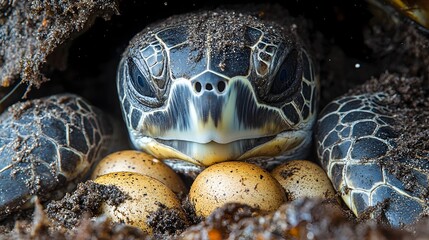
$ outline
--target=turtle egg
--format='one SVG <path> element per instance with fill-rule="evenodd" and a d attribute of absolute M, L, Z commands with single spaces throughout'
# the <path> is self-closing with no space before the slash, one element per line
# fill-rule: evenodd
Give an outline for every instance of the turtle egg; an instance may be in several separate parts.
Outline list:
<path fill-rule="evenodd" d="M 133 150 L 127 150 L 123 151 L 118 151 L 107 156 L 99 162 L 92 174 L 92 180 L 104 174 L 115 172 L 134 172 L 154 178 L 158 180 L 170 188 L 173 192 L 178 193 L 182 192 L 185 193 L 187 192 L 185 185 L 181 179 L 170 167 L 160 160 L 159 160 L 148 154 Z"/>
<path fill-rule="evenodd" d="M 141 228 L 144 232 L 152 233 L 152 229 L 147 222 L 149 216 L 156 211 L 163 205 L 168 209 L 175 209 L 182 220 L 186 222 L 186 218 L 181 206 L 180 202 L 175 194 L 165 185 L 159 181 L 151 177 L 131 172 L 118 172 L 114 173 L 109 173 L 98 177 L 94 181 L 99 184 L 116 186 L 128 196 L 125 201 L 116 206 L 113 206 L 103 202 L 100 209 L 102 213 L 106 215 L 115 222 L 120 222 Z"/>
<path fill-rule="evenodd" d="M 190 190 L 189 197 L 191 204 L 194 206 L 196 215 L 206 217 L 212 213 L 216 208 L 220 207 L 226 203 L 242 203 L 264 211 L 275 211 L 286 199 L 285 193 L 279 183 L 267 172 L 261 168 L 253 164 L 238 161 L 236 162 L 224 162 L 213 165 L 207 168 L 199 174 L 193 183 Z"/>
<path fill-rule="evenodd" d="M 271 173 L 276 180 L 281 184 L 284 189 L 289 200 L 292 201 L 296 199 L 307 197 L 312 198 L 335 198 L 335 192 L 330 181 L 327 176 L 324 170 L 316 164 L 305 160 L 292 160 L 276 167 Z"/>

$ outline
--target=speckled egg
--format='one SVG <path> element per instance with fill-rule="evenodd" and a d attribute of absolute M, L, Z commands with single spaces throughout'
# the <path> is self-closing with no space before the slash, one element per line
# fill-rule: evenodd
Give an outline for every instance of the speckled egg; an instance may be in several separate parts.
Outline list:
<path fill-rule="evenodd" d="M 122 191 L 130 197 L 117 206 L 113 206 L 106 203 L 103 203 L 101 207 L 101 212 L 111 218 L 115 222 L 123 222 L 130 225 L 141 228 L 144 232 L 152 233 L 152 229 L 147 222 L 148 216 L 160 208 L 160 204 L 164 205 L 168 209 L 176 209 L 181 217 L 182 215 L 185 222 L 186 218 L 181 206 L 180 202 L 175 194 L 165 185 L 154 178 L 136 173 L 128 172 L 118 172 L 114 173 L 109 173 L 98 177 L 94 181 L 99 184 L 116 186 Z"/>
<path fill-rule="evenodd" d="M 314 198 L 335 198 L 335 192 L 330 181 L 327 176 L 324 170 L 316 164 L 305 160 L 292 160 L 276 167 L 271 173 L 276 180 L 281 184 L 285 191 L 289 201 L 305 197 Z"/>
<path fill-rule="evenodd" d="M 124 151 L 119 151 L 111 154 L 102 159 L 93 171 L 92 178 L 93 179 L 105 174 L 115 172 L 134 172 L 154 178 L 158 180 L 170 188 L 173 192 L 178 193 L 182 192 L 185 193 L 187 192 L 185 185 L 181 179 L 168 165 L 148 154 L 133 150 L 126 150 Z"/>
<path fill-rule="evenodd" d="M 261 168 L 253 164 L 238 161 L 236 162 L 224 162 L 210 166 L 199 174 L 193 183 L 190 190 L 189 197 L 191 203 L 194 207 L 197 215 L 206 217 L 217 208 L 225 204 L 234 202 L 246 204 L 264 211 L 275 211 L 286 199 L 285 193 L 279 183 L 267 172 Z"/>

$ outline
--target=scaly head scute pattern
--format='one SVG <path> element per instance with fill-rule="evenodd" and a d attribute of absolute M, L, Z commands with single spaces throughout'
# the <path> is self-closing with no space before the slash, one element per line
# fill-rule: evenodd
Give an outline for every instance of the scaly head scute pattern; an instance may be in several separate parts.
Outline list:
<path fill-rule="evenodd" d="M 311 141 L 312 127 L 315 121 L 318 96 L 318 81 L 311 58 L 302 42 L 295 32 L 293 26 L 285 27 L 278 26 L 274 23 L 264 21 L 250 15 L 240 14 L 233 11 L 214 11 L 173 17 L 160 24 L 149 27 L 135 37 L 123 56 L 118 72 L 118 90 L 124 118 L 127 125 L 132 143 L 137 148 L 164 159 L 169 158 L 181 159 L 199 165 L 207 166 L 214 163 L 230 160 L 243 160 L 263 156 L 276 156 L 281 155 L 288 158 L 304 156 Z"/>

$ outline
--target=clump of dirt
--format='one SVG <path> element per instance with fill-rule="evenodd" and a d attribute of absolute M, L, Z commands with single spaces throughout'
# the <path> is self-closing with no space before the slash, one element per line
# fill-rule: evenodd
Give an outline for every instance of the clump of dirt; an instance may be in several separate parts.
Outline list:
<path fill-rule="evenodd" d="M 2 239 L 19 239 L 24 240 L 29 239 L 53 239 L 64 240 L 87 239 L 91 239 L 108 240 L 112 239 L 116 240 L 129 239 L 148 239 L 147 235 L 137 228 L 122 224 L 117 223 L 113 223 L 108 219 L 104 217 L 100 217 L 94 220 L 91 220 L 87 218 L 83 218 L 80 224 L 72 230 L 60 229 L 52 227 L 51 220 L 48 218 L 40 205 L 36 205 L 33 222 L 17 222 L 13 231 L 2 235 Z"/>
<path fill-rule="evenodd" d="M 203 221 L 196 225 L 194 225 L 187 229 L 181 236 L 187 239 L 227 239 L 229 235 L 233 230 L 233 226 L 242 220 L 260 215 L 260 213 L 258 210 L 246 205 L 242 204 L 234 203 L 230 203 L 223 206 L 217 209 Z"/>
<path fill-rule="evenodd" d="M 97 217 L 99 208 L 102 202 L 114 205 L 118 205 L 127 198 L 117 187 L 101 185 L 95 183 L 91 181 L 79 184 L 77 189 L 70 194 L 66 194 L 61 200 L 50 202 L 45 210 L 37 199 L 33 214 L 16 221 L 13 229 L 2 229 L 0 238 L 5 239 L 85 239 L 144 239 L 148 236 L 137 228 L 118 223 L 113 223 L 104 216 Z"/>
<path fill-rule="evenodd" d="M 204 218 L 200 216 L 197 216 L 195 209 L 190 200 L 189 201 L 189 196 L 186 196 L 182 201 L 182 207 L 184 211 L 188 218 L 189 224 L 190 225 L 195 225 L 199 223 L 204 220 Z"/>
<path fill-rule="evenodd" d="M 159 206 L 158 210 L 150 214 L 147 221 L 148 224 L 153 230 L 154 235 L 160 238 L 165 238 L 171 235 L 176 235 L 182 232 L 189 226 L 188 222 L 184 221 L 184 218 L 178 210 L 174 208 L 169 209 L 164 205 L 159 203 L 158 206 Z"/>
<path fill-rule="evenodd" d="M 39 87 L 41 83 L 47 80 L 43 73 L 47 66 L 60 68 L 64 68 L 67 57 L 67 52 L 63 50 L 67 47 L 66 43 L 85 30 L 92 24 L 95 18 L 102 17 L 108 20 L 112 14 L 117 14 L 118 3 L 114 0 L 104 1 L 50 1 L 34 0 L 36 1 L 1 1 L 0 12 L 0 82 L 1 86 L 6 87 L 10 86 L 16 79 L 20 79 L 32 86 Z"/>
<path fill-rule="evenodd" d="M 113 240 L 119 240 L 150 239 L 146 234 L 139 229 L 134 227 L 118 223 L 113 223 L 108 219 L 103 217 L 99 217 L 95 221 L 87 219 L 82 221 L 82 223 L 69 234 L 64 234 L 64 237 L 60 238 L 46 238 L 49 239 L 65 239 L 69 240 L 82 239 Z"/>
<path fill-rule="evenodd" d="M 343 211 L 336 203 L 329 202 L 325 202 L 315 199 L 302 199 L 282 205 L 277 211 L 267 215 L 260 215 L 248 206 L 239 204 L 228 204 L 218 209 L 204 221 L 197 225 L 192 226 L 181 235 L 184 239 L 362 239 L 364 235 L 368 239 L 407 239 L 410 235 L 406 232 L 382 227 L 373 222 L 357 223 L 349 218 L 348 213 Z"/>
<path fill-rule="evenodd" d="M 75 227 L 80 223 L 84 216 L 89 217 L 97 215 L 100 207 L 103 202 L 105 202 L 110 205 L 115 206 L 126 200 L 127 196 L 115 186 L 109 186 L 97 184 L 92 181 L 88 181 L 85 183 L 80 183 L 77 188 L 72 194 L 68 193 L 60 200 L 50 202 L 47 206 L 46 211 L 49 217 L 67 228 Z"/>

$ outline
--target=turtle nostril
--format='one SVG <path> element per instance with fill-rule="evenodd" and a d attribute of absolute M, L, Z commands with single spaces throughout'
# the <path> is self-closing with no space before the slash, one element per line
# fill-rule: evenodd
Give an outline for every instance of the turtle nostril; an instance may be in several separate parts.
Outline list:
<path fill-rule="evenodd" d="M 218 93 L 222 93 L 225 91 L 226 87 L 226 82 L 222 80 L 221 80 L 214 84 L 212 83 L 207 83 L 198 81 L 194 82 L 193 86 L 194 90 L 196 93 L 200 93 L 203 91 L 209 91 L 207 92 L 213 91 L 216 87 L 216 89 Z"/>
<path fill-rule="evenodd" d="M 197 82 L 194 84 L 194 88 L 197 93 L 201 92 L 202 88 L 202 86 L 200 82 Z"/>
<path fill-rule="evenodd" d="M 223 81 L 219 81 L 217 85 L 218 90 L 221 94 L 225 89 L 226 87 L 226 83 Z"/>
<path fill-rule="evenodd" d="M 205 89 L 209 91 L 211 91 L 213 89 L 213 85 L 209 83 L 208 82 L 205 86 Z"/>

